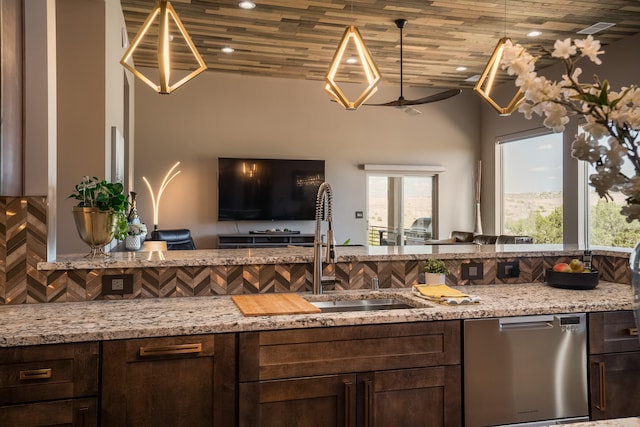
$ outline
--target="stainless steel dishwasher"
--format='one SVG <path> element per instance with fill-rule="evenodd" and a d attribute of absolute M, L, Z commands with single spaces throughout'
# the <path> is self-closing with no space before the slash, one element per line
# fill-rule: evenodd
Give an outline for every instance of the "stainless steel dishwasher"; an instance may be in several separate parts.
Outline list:
<path fill-rule="evenodd" d="M 499 426 L 516 425 L 520 426 L 549 425 L 588 420 L 586 329 L 586 314 L 545 315 L 464 320 L 464 418 L 466 427 Z"/>

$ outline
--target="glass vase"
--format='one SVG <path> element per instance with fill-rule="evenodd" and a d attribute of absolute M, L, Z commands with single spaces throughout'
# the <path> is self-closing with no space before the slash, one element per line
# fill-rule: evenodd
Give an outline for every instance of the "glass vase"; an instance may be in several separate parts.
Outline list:
<path fill-rule="evenodd" d="M 633 306 L 636 324 L 637 327 L 640 328 L 640 242 L 637 243 L 630 257 L 630 266 L 632 283 L 633 299 Z"/>

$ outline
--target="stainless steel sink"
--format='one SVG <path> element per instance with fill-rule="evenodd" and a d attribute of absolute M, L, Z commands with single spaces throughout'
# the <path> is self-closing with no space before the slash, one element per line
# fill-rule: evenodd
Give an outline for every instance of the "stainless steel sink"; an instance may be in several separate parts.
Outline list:
<path fill-rule="evenodd" d="M 317 307 L 320 308 L 321 312 L 341 312 L 358 311 L 381 310 L 406 309 L 414 307 L 404 301 L 397 299 L 385 299 L 374 298 L 370 299 L 345 300 L 329 301 L 322 301 L 310 302 Z"/>

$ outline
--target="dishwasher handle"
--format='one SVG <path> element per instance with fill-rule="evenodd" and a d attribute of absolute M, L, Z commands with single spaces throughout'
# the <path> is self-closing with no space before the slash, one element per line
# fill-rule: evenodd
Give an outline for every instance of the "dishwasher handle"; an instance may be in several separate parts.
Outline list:
<path fill-rule="evenodd" d="M 500 318 L 499 323 L 500 331 L 518 330 L 520 331 L 525 330 L 529 330 L 552 329 L 554 326 L 554 316 L 550 315 L 548 316 L 543 315 L 541 316 L 528 316 L 516 317 Z"/>

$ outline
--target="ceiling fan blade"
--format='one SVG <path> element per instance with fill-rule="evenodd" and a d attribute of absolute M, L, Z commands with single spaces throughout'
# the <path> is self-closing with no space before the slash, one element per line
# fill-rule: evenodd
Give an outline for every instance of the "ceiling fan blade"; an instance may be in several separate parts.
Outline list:
<path fill-rule="evenodd" d="M 461 93 L 461 89 L 452 89 L 441 92 L 415 100 L 404 100 L 404 105 L 419 105 L 428 103 L 435 102 L 447 99 L 457 95 Z"/>
<path fill-rule="evenodd" d="M 399 99 L 385 103 L 375 104 L 370 104 L 366 103 L 362 105 L 371 106 L 388 106 L 401 107 L 405 105 L 406 105 L 407 101 L 403 98 L 399 98 Z"/>
<path fill-rule="evenodd" d="M 385 103 L 375 104 L 363 104 L 369 106 L 393 106 L 398 107 L 424 104 L 444 100 L 457 95 L 463 92 L 459 89 L 452 89 L 441 92 L 428 96 L 414 100 L 408 100 L 401 97 L 396 100 Z"/>

